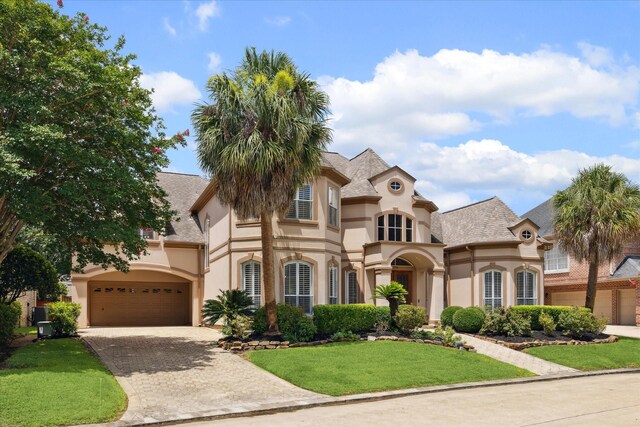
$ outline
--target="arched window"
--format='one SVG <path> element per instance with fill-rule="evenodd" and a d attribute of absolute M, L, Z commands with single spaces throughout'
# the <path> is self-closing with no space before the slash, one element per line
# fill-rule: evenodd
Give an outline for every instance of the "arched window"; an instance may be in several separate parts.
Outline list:
<path fill-rule="evenodd" d="M 329 304 L 338 304 L 338 268 L 335 266 L 331 266 L 329 269 Z"/>
<path fill-rule="evenodd" d="M 529 270 L 524 270 L 517 272 L 516 277 L 517 305 L 537 305 L 536 279 L 536 273 Z"/>
<path fill-rule="evenodd" d="M 413 219 L 401 214 L 393 213 L 378 216 L 377 223 L 377 237 L 378 241 L 397 241 L 414 242 L 414 226 Z"/>
<path fill-rule="evenodd" d="M 483 303 L 485 310 L 493 310 L 498 307 L 502 307 L 502 272 L 494 270 L 484 272 L 483 277 L 483 282 L 484 292 L 483 290 L 484 299 Z"/>
<path fill-rule="evenodd" d="M 313 272 L 311 264 L 301 261 L 294 261 L 285 264 L 285 287 L 284 291 L 285 297 L 285 303 L 295 306 L 301 307 L 305 313 L 312 314 L 313 298 Z"/>
<path fill-rule="evenodd" d="M 346 271 L 345 280 L 345 304 L 354 304 L 358 302 L 358 289 L 357 274 L 356 270 Z"/>
<path fill-rule="evenodd" d="M 260 306 L 261 300 L 261 266 L 259 262 L 251 260 L 241 264 L 242 278 L 242 284 L 243 290 L 253 299 L 253 308 L 256 309 Z"/>

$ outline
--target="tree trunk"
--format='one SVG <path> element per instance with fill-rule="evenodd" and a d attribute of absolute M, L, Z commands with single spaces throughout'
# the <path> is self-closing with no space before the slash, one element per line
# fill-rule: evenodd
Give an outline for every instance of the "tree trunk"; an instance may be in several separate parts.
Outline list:
<path fill-rule="evenodd" d="M 277 318 L 274 276 L 273 234 L 272 225 L 272 214 L 262 209 L 261 216 L 261 228 L 262 256 L 263 260 L 262 267 L 263 281 L 262 279 L 263 292 L 265 303 L 267 322 L 267 329 L 264 335 L 275 336 L 280 336 Z"/>
<path fill-rule="evenodd" d="M 0 266 L 10 251 L 14 248 L 16 239 L 23 226 L 23 221 L 19 220 L 12 211 L 8 208 L 8 199 L 6 195 L 3 195 L 0 199 Z"/>
<path fill-rule="evenodd" d="M 599 260 L 596 256 L 595 259 L 591 259 L 589 263 L 589 267 L 587 285 L 585 304 L 585 307 L 591 309 L 592 313 L 594 308 L 597 290 L 597 280 L 599 264 Z"/>
<path fill-rule="evenodd" d="M 392 298 L 388 300 L 389 302 L 390 314 L 392 318 L 392 322 L 394 317 L 395 318 L 396 313 L 399 306 L 399 302 L 398 299 L 394 298 Z"/>

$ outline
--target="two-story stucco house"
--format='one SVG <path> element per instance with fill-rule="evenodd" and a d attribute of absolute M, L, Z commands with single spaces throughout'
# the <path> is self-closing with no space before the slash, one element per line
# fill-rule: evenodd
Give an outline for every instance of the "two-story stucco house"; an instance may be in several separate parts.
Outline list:
<path fill-rule="evenodd" d="M 374 287 L 394 280 L 403 284 L 408 292 L 408 302 L 425 308 L 432 322 L 438 322 L 443 306 L 451 304 L 489 306 L 542 303 L 544 250 L 550 245 L 538 236 L 538 226 L 530 220 L 521 219 L 497 198 L 440 214 L 434 203 L 421 196 L 414 188 L 415 178 L 397 166 L 391 167 L 372 150 L 368 149 L 350 160 L 337 153 L 325 153 L 320 176 L 299 189 L 287 215 L 273 217 L 276 301 L 300 306 L 309 314 L 315 304 L 386 303 L 372 299 Z M 132 263 L 128 274 L 95 266 L 73 276 L 73 300 L 83 305 L 79 325 L 200 325 L 202 302 L 217 296 L 222 289 L 245 289 L 258 305 L 263 303 L 261 284 L 262 257 L 259 220 L 238 220 L 230 208 L 221 205 L 215 196 L 215 187 L 198 176 L 160 172 L 158 178 L 180 219 L 168 225 L 164 237 L 152 230 L 141 230 L 142 236 L 149 241 L 149 254 Z"/>
<path fill-rule="evenodd" d="M 610 263 L 606 262 L 599 267 L 597 289 L 594 313 L 598 316 L 605 316 L 611 324 L 634 325 L 640 326 L 640 288 L 635 288 L 630 279 L 640 277 L 640 240 L 636 239 L 628 241 L 624 246 L 622 256 Z M 554 210 L 551 198 L 523 215 L 536 223 L 541 227 L 538 233 L 553 244 L 553 248 L 545 253 L 544 273 L 545 291 L 545 304 L 554 305 L 584 305 L 586 294 L 586 287 L 588 275 L 588 264 L 578 262 L 556 243 L 553 228 L 553 220 Z"/>

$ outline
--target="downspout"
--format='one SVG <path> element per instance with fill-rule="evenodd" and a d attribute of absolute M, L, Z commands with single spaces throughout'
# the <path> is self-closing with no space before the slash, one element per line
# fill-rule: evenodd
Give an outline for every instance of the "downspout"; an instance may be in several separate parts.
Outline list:
<path fill-rule="evenodd" d="M 199 326 L 202 326 L 203 323 L 201 306 L 202 308 L 204 301 L 204 263 L 205 265 L 204 257 L 209 255 L 208 253 L 204 253 L 205 251 L 204 245 L 198 245 L 198 260 L 199 258 L 198 267 L 198 312 Z"/>
<path fill-rule="evenodd" d="M 475 269 L 474 262 L 474 251 L 468 245 L 464 247 L 468 252 L 469 250 L 470 258 L 470 269 L 471 291 L 471 306 L 475 306 L 475 278 L 474 273 Z"/>

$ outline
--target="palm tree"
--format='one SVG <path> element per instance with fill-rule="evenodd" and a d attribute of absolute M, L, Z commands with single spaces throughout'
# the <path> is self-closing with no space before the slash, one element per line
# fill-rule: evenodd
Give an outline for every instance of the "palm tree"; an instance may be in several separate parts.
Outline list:
<path fill-rule="evenodd" d="M 202 169 L 209 174 L 216 189 L 216 195 L 222 204 L 229 205 L 240 219 L 260 218 L 263 262 L 263 290 L 267 315 L 267 335 L 278 335 L 274 281 L 272 220 L 275 213 L 283 215 L 288 211 L 297 188 L 313 179 L 320 170 L 322 153 L 331 139 L 331 131 L 327 125 L 329 98 L 308 75 L 300 73 L 292 61 L 286 54 L 274 51 L 257 53 L 255 48 L 247 48 L 240 66 L 229 74 L 225 73 L 212 76 L 207 83 L 211 103 L 198 105 L 192 115 L 198 143 L 197 154 Z"/>
<path fill-rule="evenodd" d="M 595 302 L 598 268 L 605 261 L 611 262 L 615 258 L 621 255 L 624 242 L 640 234 L 640 188 L 632 183 L 622 174 L 613 172 L 610 166 L 599 164 L 580 171 L 572 181 L 572 185 L 565 190 L 557 192 L 552 199 L 555 208 L 554 225 L 556 237 L 561 246 L 574 256 L 578 262 L 588 262 L 589 266 L 585 307 L 593 310 Z"/>
<path fill-rule="evenodd" d="M 409 294 L 408 293 L 403 286 L 403 285 L 392 280 L 389 284 L 383 284 L 376 286 L 374 290 L 373 299 L 386 299 L 389 304 L 391 318 L 394 318 L 400 303 L 405 303 L 406 301 L 405 295 Z"/>

